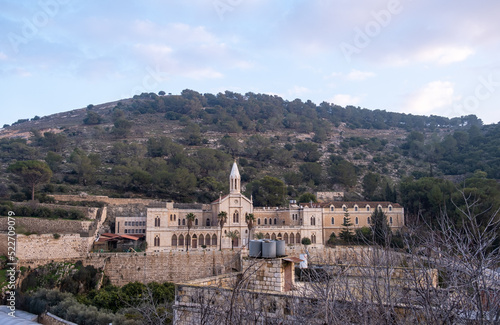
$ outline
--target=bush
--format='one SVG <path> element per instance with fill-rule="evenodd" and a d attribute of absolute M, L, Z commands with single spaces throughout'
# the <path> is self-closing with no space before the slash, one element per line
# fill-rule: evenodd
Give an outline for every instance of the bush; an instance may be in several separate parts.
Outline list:
<path fill-rule="evenodd" d="M 302 237 L 301 243 L 306 246 L 309 245 L 311 245 L 311 241 L 308 237 L 304 237 L 303 239 Z"/>
<path fill-rule="evenodd" d="M 34 216 L 41 218 L 50 218 L 52 214 L 52 209 L 51 209 L 47 207 L 40 207 L 36 209 L 35 209 L 33 213 Z"/>

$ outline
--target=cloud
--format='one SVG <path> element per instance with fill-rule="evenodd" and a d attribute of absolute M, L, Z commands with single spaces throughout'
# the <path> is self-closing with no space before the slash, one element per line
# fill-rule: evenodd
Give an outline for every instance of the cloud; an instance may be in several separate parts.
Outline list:
<path fill-rule="evenodd" d="M 422 62 L 429 62 L 436 63 L 441 65 L 445 65 L 453 63 L 460 62 L 465 60 L 471 55 L 475 52 L 472 48 L 466 47 L 448 46 L 446 47 L 435 47 L 425 48 L 416 54 L 415 59 Z"/>
<path fill-rule="evenodd" d="M 308 88 L 301 86 L 295 86 L 292 88 L 287 90 L 288 94 L 292 96 L 295 96 L 300 97 L 305 95 L 311 92 L 312 91 Z"/>
<path fill-rule="evenodd" d="M 350 73 L 346 75 L 346 79 L 354 81 L 361 81 L 371 77 L 373 77 L 376 75 L 372 72 L 365 72 L 358 70 L 353 69 Z"/>
<path fill-rule="evenodd" d="M 452 105 L 454 98 L 454 86 L 451 82 L 445 81 L 434 81 L 429 83 L 414 93 L 410 95 L 405 106 L 407 112 L 411 112 L 415 114 L 423 114 L 425 115 L 435 113 L 439 110 Z"/>
<path fill-rule="evenodd" d="M 334 72 L 329 76 L 332 77 L 338 77 L 351 81 L 362 81 L 375 76 L 375 73 L 367 71 L 362 71 L 354 69 L 347 74 Z"/>
<path fill-rule="evenodd" d="M 342 106 L 352 105 L 356 105 L 360 102 L 361 98 L 360 97 L 356 97 L 348 94 L 336 94 L 330 101 L 331 103 Z"/>

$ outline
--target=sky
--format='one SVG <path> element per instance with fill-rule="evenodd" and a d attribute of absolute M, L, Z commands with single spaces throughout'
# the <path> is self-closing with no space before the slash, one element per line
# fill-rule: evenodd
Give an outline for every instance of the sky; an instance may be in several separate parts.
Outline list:
<path fill-rule="evenodd" d="M 48 115 L 125 98 L 145 92 L 180 94 L 183 89 L 215 94 L 227 90 L 244 94 L 248 92 L 278 95 L 290 101 L 298 98 L 319 104 L 324 101 L 343 106 L 349 105 L 395 112 L 453 117 L 475 114 L 486 124 L 498 123 L 500 119 L 500 21 L 500 0 L 440 0 L 122 0 L 92 1 L 66 0 L 0 0 L 0 126 L 22 119 Z"/>

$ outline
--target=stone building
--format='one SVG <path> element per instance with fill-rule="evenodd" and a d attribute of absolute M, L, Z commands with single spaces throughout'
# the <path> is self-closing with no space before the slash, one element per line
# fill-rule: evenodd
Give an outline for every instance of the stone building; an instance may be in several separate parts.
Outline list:
<path fill-rule="evenodd" d="M 312 247 L 322 247 L 329 238 L 332 232 L 339 233 L 342 229 L 344 215 L 348 210 L 354 228 L 370 226 L 370 217 L 375 209 L 380 209 L 386 213 L 393 232 L 404 225 L 404 210 L 399 204 L 387 202 L 346 202 L 336 201 L 304 204 L 300 205 L 292 204 L 287 207 L 266 207 L 254 208 L 252 199 L 245 196 L 241 193 L 241 177 L 236 162 L 234 162 L 229 177 L 230 190 L 228 194 L 220 197 L 210 204 L 181 204 L 172 202 L 160 203 L 155 203 L 148 206 L 146 216 L 129 218 L 121 217 L 116 219 L 117 233 L 130 233 L 130 228 L 125 225 L 132 223 L 139 233 L 145 231 L 148 246 L 147 251 L 154 252 L 161 252 L 179 249 L 184 250 L 189 242 L 189 249 L 217 249 L 220 244 L 222 248 L 241 247 L 246 246 L 251 238 L 245 216 L 253 213 L 255 220 L 251 234 L 261 233 L 268 239 L 283 239 L 289 246 L 300 245 L 302 238 L 307 237 L 311 239 Z M 228 215 L 226 221 L 221 229 L 218 222 L 218 214 L 223 211 Z M 195 219 L 189 232 L 186 217 L 190 213 L 195 214 Z M 237 238 L 232 239 L 227 236 L 229 232 L 235 233 Z"/>

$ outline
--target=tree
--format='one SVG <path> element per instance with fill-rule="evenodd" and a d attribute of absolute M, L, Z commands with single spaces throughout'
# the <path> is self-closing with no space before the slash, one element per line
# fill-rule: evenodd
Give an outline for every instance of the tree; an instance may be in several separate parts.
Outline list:
<path fill-rule="evenodd" d="M 301 203 L 317 202 L 317 200 L 316 196 L 312 193 L 307 192 L 305 193 L 304 193 L 299 197 L 298 202 Z"/>
<path fill-rule="evenodd" d="M 386 214 L 380 209 L 376 208 L 374 212 L 372 213 L 371 218 L 371 227 L 373 239 L 374 243 L 384 246 L 388 245 L 390 242 L 391 234 L 392 234 L 389 226 Z"/>
<path fill-rule="evenodd" d="M 254 234 L 254 238 L 260 240 L 260 239 L 264 239 L 265 235 L 261 232 Z"/>
<path fill-rule="evenodd" d="M 306 237 L 303 237 L 301 241 L 301 243 L 305 246 L 311 245 L 311 243 L 312 243 L 310 238 Z"/>
<path fill-rule="evenodd" d="M 315 185 L 319 185 L 321 182 L 323 178 L 322 177 L 322 166 L 318 163 L 308 162 L 299 166 L 299 169 L 303 176 L 303 179 L 307 182 L 311 182 Z"/>
<path fill-rule="evenodd" d="M 318 145 L 314 143 L 308 142 L 300 142 L 295 145 L 296 152 L 295 154 L 296 158 L 300 159 L 306 162 L 316 162 L 321 157 L 321 153 L 318 150 Z"/>
<path fill-rule="evenodd" d="M 100 164 L 100 157 L 96 154 L 91 154 L 87 155 L 86 152 L 79 148 L 75 148 L 70 156 L 70 160 L 73 166 L 74 171 L 78 176 L 78 180 L 85 186 L 94 181 L 95 176 L 95 172 L 97 168 Z"/>
<path fill-rule="evenodd" d="M 230 238 L 231 240 L 231 250 L 235 249 L 234 248 L 234 240 L 238 238 L 239 236 L 238 232 L 236 231 L 229 231 L 226 233 L 226 237 Z"/>
<path fill-rule="evenodd" d="M 380 175 L 375 173 L 371 173 L 366 174 L 363 179 L 363 193 L 364 195 L 367 200 L 372 200 L 374 199 L 374 195 L 376 191 L 379 186 L 380 179 Z"/>
<path fill-rule="evenodd" d="M 284 182 L 274 177 L 268 176 L 264 176 L 262 179 L 254 181 L 248 184 L 246 192 L 248 196 L 253 195 L 254 204 L 257 206 L 278 206 L 284 204 L 285 187 Z"/>
<path fill-rule="evenodd" d="M 224 211 L 220 211 L 217 217 L 218 222 L 221 230 L 220 234 L 220 251 L 222 248 L 222 229 L 227 220 L 227 212 Z"/>
<path fill-rule="evenodd" d="M 87 114 L 86 118 L 84 118 L 83 123 L 87 125 L 97 125 L 101 123 L 102 121 L 102 117 L 97 113 L 90 111 L 88 111 Z"/>
<path fill-rule="evenodd" d="M 192 227 L 194 221 L 196 217 L 193 213 L 189 213 L 186 215 L 187 223 L 188 232 L 187 234 L 187 238 L 191 238 L 189 236 L 190 230 Z M 189 249 L 189 241 L 187 239 L 186 244 L 186 251 L 190 250 Z"/>
<path fill-rule="evenodd" d="M 345 243 L 349 243 L 351 242 L 353 238 L 353 234 L 351 231 L 350 227 L 352 227 L 352 224 L 350 220 L 350 215 L 347 208 L 346 209 L 344 214 L 343 225 L 342 223 L 343 228 L 341 232 L 340 231 L 339 236 Z"/>
<path fill-rule="evenodd" d="M 52 172 L 49 166 L 44 162 L 33 160 L 26 161 L 20 161 L 13 164 L 8 167 L 7 171 L 15 174 L 21 177 L 26 184 L 31 188 L 31 199 L 34 200 L 35 196 L 35 188 L 39 185 L 48 182 L 52 176 Z"/>
<path fill-rule="evenodd" d="M 249 231 L 248 235 L 249 241 L 251 237 L 252 238 L 251 234 L 252 228 L 253 230 L 255 219 L 256 221 L 254 214 L 250 213 L 245 215 L 245 222 L 247 223 L 248 231 Z"/>

